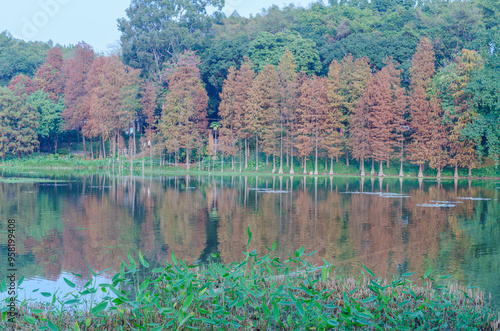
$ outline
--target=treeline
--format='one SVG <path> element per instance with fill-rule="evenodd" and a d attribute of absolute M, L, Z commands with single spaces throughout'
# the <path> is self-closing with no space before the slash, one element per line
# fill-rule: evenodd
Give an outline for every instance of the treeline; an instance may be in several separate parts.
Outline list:
<path fill-rule="evenodd" d="M 170 6 L 171 1 L 153 1 L 133 0 L 126 17 L 118 21 L 122 36 L 122 57 L 96 55 L 89 45 L 82 43 L 70 48 L 50 47 L 43 65 L 39 65 L 40 51 L 48 45 L 15 41 L 5 33 L 1 34 L 0 57 L 2 79 L 10 84 L 0 90 L 0 157 L 12 153 L 20 157 L 37 149 L 57 151 L 57 142 L 69 132 L 77 132 L 87 153 L 86 140 L 98 142 L 98 151 L 90 144 L 90 157 L 116 156 L 120 153 L 135 154 L 172 153 L 176 164 L 182 159 L 188 166 L 193 159 L 200 159 L 216 149 L 228 158 L 242 160 L 246 169 L 251 149 L 272 159 L 274 172 L 293 171 L 294 159 L 299 160 L 304 169 L 311 158 L 317 173 L 319 159 L 336 160 L 358 158 L 363 174 L 365 161 L 379 164 L 379 174 L 383 175 L 383 164 L 394 158 L 420 165 L 420 175 L 425 164 L 440 171 L 445 165 L 470 169 L 498 161 L 500 142 L 498 97 L 500 72 L 496 51 L 500 5 L 487 0 L 461 1 L 333 1 L 326 5 L 315 3 L 307 9 L 290 6 L 280 9 L 274 6 L 254 17 L 244 18 L 235 13 L 225 18 L 219 1 L 176 1 L 177 6 Z M 22 48 L 17 62 L 5 46 Z M 141 134 L 140 152 L 135 142 L 135 131 Z M 217 132 L 215 143 L 208 131 L 209 124 Z M 218 9 L 212 14 L 207 14 L 208 5 Z M 133 137 L 123 136 L 125 128 Z"/>

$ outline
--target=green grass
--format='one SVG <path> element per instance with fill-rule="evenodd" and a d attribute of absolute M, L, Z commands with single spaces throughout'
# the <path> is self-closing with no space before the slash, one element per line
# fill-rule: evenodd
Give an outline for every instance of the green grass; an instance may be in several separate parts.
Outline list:
<path fill-rule="evenodd" d="M 0 164 L 0 168 L 6 169 L 10 167 L 17 169 L 29 168 L 34 169 L 83 170 L 112 172 L 113 162 L 112 158 L 91 160 L 72 155 L 45 154 L 25 157 L 20 160 L 16 158 L 10 158 Z M 144 160 L 144 172 L 148 174 L 159 174 L 170 173 L 183 174 L 222 173 L 220 157 L 215 160 L 208 157 L 200 163 L 195 159 L 189 171 L 182 167 L 160 165 L 159 159 L 153 159 L 153 167 L 150 168 L 151 160 L 147 156 Z M 224 174 L 230 175 L 235 174 L 246 174 L 251 175 L 272 173 L 272 161 L 271 157 L 268 164 L 265 163 L 265 158 L 262 154 L 259 163 L 259 172 L 255 171 L 255 159 L 250 157 L 247 169 L 240 169 L 239 163 L 235 163 L 235 169 L 231 171 L 231 163 L 229 159 L 224 160 Z M 359 161 L 351 160 L 348 168 L 343 159 L 333 163 L 333 172 L 335 176 L 359 176 Z M 472 176 L 476 178 L 500 178 L 500 167 L 491 165 L 472 170 Z M 119 174 L 121 165 L 121 174 L 130 176 L 130 161 L 123 159 L 119 162 L 115 158 L 114 165 L 114 172 Z M 390 177 L 397 177 L 399 173 L 399 163 L 396 159 L 390 163 L 389 168 L 384 162 L 384 175 Z M 405 177 L 417 178 L 418 166 L 405 162 L 404 167 Z M 329 176 L 330 160 L 326 166 L 324 158 L 318 162 L 318 171 L 320 176 Z M 134 175 L 142 175 L 142 159 L 136 159 L 133 168 Z M 295 176 L 303 176 L 303 169 L 299 160 L 295 159 L 294 166 Z M 443 178 L 452 178 L 455 170 L 449 166 L 442 170 Z M 425 166 L 424 177 L 436 177 L 436 170 Z M 314 171 L 314 164 L 308 159 L 306 172 L 308 175 Z M 459 169 L 459 177 L 468 177 L 467 169 Z M 369 176 L 371 168 L 371 162 L 365 162 L 365 171 Z M 283 168 L 283 175 L 289 175 L 290 167 L 285 164 Z M 378 164 L 375 164 L 375 171 L 378 175 Z M 276 175 L 279 168 L 277 164 Z"/>
<path fill-rule="evenodd" d="M 62 180 L 54 180 L 45 178 L 41 178 L 15 177 L 10 177 L 4 178 L 0 177 L 0 183 L 49 183 L 66 182 Z"/>
<path fill-rule="evenodd" d="M 358 277 L 346 276 L 325 260 L 323 266 L 314 266 L 306 259 L 313 253 L 305 255 L 303 247 L 284 260 L 273 254 L 275 244 L 265 256 L 251 250 L 249 239 L 243 261 L 223 265 L 217 262 L 202 265 L 200 261 L 191 265 L 176 259 L 175 254 L 162 267 L 153 269 L 140 252 L 135 260 L 131 253 L 110 282 L 98 284 L 96 278 L 100 273 L 92 272 L 87 283 L 80 289 L 68 279 L 63 279 L 73 291 L 66 293 L 41 293 L 51 299 L 47 304 L 29 300 L 17 301 L 19 314 L 13 322 L 6 323 L 6 305 L 1 310 L 0 330 L 10 328 L 40 330 L 192 330 L 200 329 L 223 330 L 297 330 L 320 329 L 351 330 L 439 330 L 443 329 L 464 330 L 495 330 L 499 322 L 497 313 L 479 289 L 470 285 L 463 287 L 450 282 L 450 276 L 434 277 L 430 269 L 417 280 L 412 280 L 412 273 L 394 275 L 387 279 L 377 277 L 366 266 Z M 102 300 L 95 300 L 97 291 L 103 291 L 105 295 Z M 5 281 L 0 284 L 0 292 L 6 293 L 7 286 Z M 217 261 L 218 255 L 211 255 Z"/>

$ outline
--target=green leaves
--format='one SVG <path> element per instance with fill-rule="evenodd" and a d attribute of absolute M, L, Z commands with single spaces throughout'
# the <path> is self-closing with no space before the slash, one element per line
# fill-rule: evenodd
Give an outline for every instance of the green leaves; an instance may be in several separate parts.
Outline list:
<path fill-rule="evenodd" d="M 375 277 L 375 274 L 367 267 L 363 265 L 364 269 L 373 277 Z"/>
<path fill-rule="evenodd" d="M 355 329 L 411 329 L 417 319 L 421 325 L 445 326 L 458 329 L 466 325 L 479 328 L 485 320 L 483 316 L 478 316 L 476 304 L 464 299 L 467 292 L 451 290 L 444 282 L 449 276 L 442 276 L 435 282 L 430 276 L 432 268 L 421 278 L 428 279 L 432 286 L 420 287 L 412 282 L 408 274 L 404 277 L 394 276 L 387 282 L 381 278 L 376 278 L 373 272 L 364 265 L 362 273 L 368 273 L 371 277 L 349 277 L 337 275 L 333 281 L 329 281 L 329 273 L 334 267 L 325 260 L 323 267 L 313 267 L 309 261 L 303 259 L 305 248 L 301 247 L 286 261 L 281 262 L 276 256 L 260 255 L 255 251 L 246 255 L 252 257 L 252 265 L 248 261 L 226 264 L 212 263 L 203 268 L 194 269 L 172 254 L 173 265 L 168 263 L 150 277 L 134 269 L 135 260 L 128 254 L 131 265 L 131 271 L 116 274 L 112 284 L 96 284 L 96 278 L 91 278 L 82 292 L 72 291 L 61 298 L 55 293 L 42 292 L 43 296 L 52 297 L 52 303 L 59 302 L 67 310 L 69 305 L 82 307 L 90 302 L 90 318 L 76 317 L 75 324 L 68 328 L 74 330 L 89 329 L 91 325 L 96 329 L 108 323 L 127 323 L 137 330 L 144 328 L 155 330 L 178 329 L 202 329 L 208 326 L 215 329 L 243 328 L 250 312 L 253 316 L 253 322 L 271 329 L 288 328 L 292 329 L 335 328 Z M 22 322 L 30 328 L 58 330 L 59 318 L 51 311 L 32 309 L 21 318 Z M 107 293 L 102 302 L 93 302 L 95 296 L 86 296 L 100 289 Z M 481 312 L 487 314 L 491 311 L 489 306 L 481 306 Z M 74 289 L 73 282 L 63 278 L 67 285 Z M 143 255 L 139 251 L 139 260 L 144 268 Z M 453 310 L 456 314 L 446 314 Z"/>
<path fill-rule="evenodd" d="M 109 303 L 105 301 L 97 305 L 91 309 L 91 313 L 95 315 L 105 310 L 108 304 Z"/>
<path fill-rule="evenodd" d="M 63 279 L 67 285 L 71 287 L 71 288 L 75 288 L 77 286 L 72 282 L 67 279 L 68 278 L 63 277 Z"/>
<path fill-rule="evenodd" d="M 427 279 L 430 275 L 432 271 L 432 267 L 428 269 L 425 273 L 423 277 L 423 279 Z"/>
<path fill-rule="evenodd" d="M 252 234 L 250 230 L 250 228 L 251 227 L 247 226 L 247 230 L 248 240 L 247 245 L 248 247 L 250 243 L 252 238 Z"/>

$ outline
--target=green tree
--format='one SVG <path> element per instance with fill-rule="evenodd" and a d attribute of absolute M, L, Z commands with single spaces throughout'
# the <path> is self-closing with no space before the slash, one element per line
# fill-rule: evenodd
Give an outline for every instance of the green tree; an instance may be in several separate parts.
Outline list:
<path fill-rule="evenodd" d="M 201 46 L 212 25 L 213 20 L 207 13 L 208 7 L 215 7 L 218 14 L 223 6 L 223 1 L 219 0 L 138 0 L 133 0 L 126 12 L 127 18 L 118 19 L 118 27 L 121 34 L 121 43 L 124 62 L 132 67 L 142 69 L 144 75 L 150 76 L 161 71 L 163 62 L 176 57 L 185 49 L 195 49 Z"/>
<path fill-rule="evenodd" d="M 45 139 L 47 142 L 54 141 L 54 152 L 57 153 L 57 143 L 59 134 L 63 131 L 62 129 L 63 125 L 62 112 L 64 108 L 64 103 L 61 98 L 57 103 L 50 99 L 46 93 L 40 90 L 38 90 L 32 94 L 27 98 L 27 102 L 36 110 L 39 125 L 37 131 L 40 143 Z"/>
<path fill-rule="evenodd" d="M 261 32 L 250 44 L 248 55 L 251 60 L 255 63 L 258 71 L 262 70 L 266 64 L 271 64 L 277 66 L 287 48 L 293 55 L 298 69 L 309 74 L 319 73 L 321 70 L 321 64 L 319 56 L 317 52 L 315 43 L 310 40 L 302 38 L 299 33 L 282 32 L 274 34 L 266 32 Z"/>
<path fill-rule="evenodd" d="M 20 96 L 15 95 L 13 92 L 6 88 L 0 88 L 0 117 L 2 121 L 0 132 L 0 142 L 2 149 L 1 153 L 2 159 L 8 151 L 14 154 L 20 159 L 22 155 L 31 154 L 39 144 L 36 132 L 38 126 L 36 110 L 27 102 L 27 96 L 24 94 Z"/>

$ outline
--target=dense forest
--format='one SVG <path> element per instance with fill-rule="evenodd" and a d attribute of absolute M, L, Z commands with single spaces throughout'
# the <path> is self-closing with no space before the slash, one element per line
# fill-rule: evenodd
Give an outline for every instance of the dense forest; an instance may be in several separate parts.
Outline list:
<path fill-rule="evenodd" d="M 314 164 L 314 173 L 318 173 L 318 162 L 336 162 L 357 159 L 363 175 L 365 162 L 370 162 L 372 176 L 377 162 L 379 175 L 383 175 L 384 164 L 394 159 L 400 160 L 402 176 L 404 161 L 419 165 L 419 177 L 425 165 L 437 170 L 438 177 L 444 166 L 470 169 L 498 163 L 500 154 L 500 63 L 496 46 L 500 41 L 500 3 L 488 0 L 453 1 L 437 0 L 344 0 L 312 4 L 307 8 L 288 6 L 281 9 L 275 6 L 247 19 L 235 12 L 227 18 L 222 12 L 223 0 L 178 1 L 132 0 L 124 18 L 117 21 L 121 34 L 121 52 L 113 55 L 96 54 L 91 46 L 83 42 L 71 47 L 17 40 L 5 31 L 0 36 L 0 157 L 20 157 L 36 152 L 58 152 L 58 143 L 82 145 L 85 157 L 102 158 L 124 155 L 132 158 L 170 154 L 176 165 L 183 161 L 189 169 L 191 162 L 216 154 L 229 161 L 231 169 L 235 169 L 235 158 L 244 169 L 253 157 L 273 163 L 273 172 L 294 171 L 294 165 L 306 171 L 308 161 Z"/>

